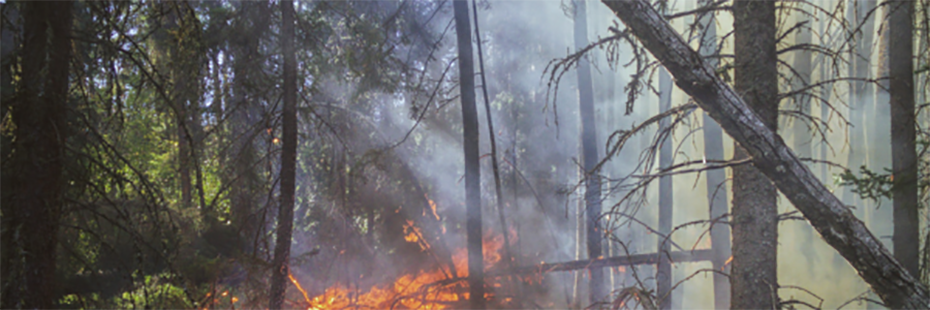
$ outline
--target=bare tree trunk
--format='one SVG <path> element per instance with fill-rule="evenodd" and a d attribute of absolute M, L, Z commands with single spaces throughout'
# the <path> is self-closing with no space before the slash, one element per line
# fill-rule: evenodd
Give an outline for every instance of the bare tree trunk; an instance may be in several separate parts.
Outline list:
<path fill-rule="evenodd" d="M 599 161 L 597 150 L 597 140 L 594 107 L 594 98 L 590 64 L 586 58 L 581 58 L 578 64 L 578 85 L 579 105 L 582 128 L 581 136 L 585 186 L 585 194 L 586 238 L 588 257 L 594 260 L 602 255 L 601 234 L 597 220 L 601 212 L 601 186 L 599 176 L 594 169 Z M 574 0 L 574 42 L 576 50 L 582 49 L 588 45 L 586 4 L 584 0 Z M 593 304 L 606 297 L 607 293 L 604 287 L 603 269 L 590 269 L 591 280 L 589 290 L 589 302 Z"/>
<path fill-rule="evenodd" d="M 865 18 L 876 6 L 876 0 L 850 0 L 847 4 L 847 17 L 853 30 L 857 31 L 853 37 L 853 46 L 850 50 L 850 57 L 849 76 L 857 78 L 869 78 L 871 57 L 871 50 L 874 28 L 874 17 Z M 867 158 L 869 147 L 867 137 L 867 124 L 872 120 L 868 119 L 866 111 L 867 103 L 871 98 L 872 83 L 860 81 L 851 81 L 848 104 L 850 109 L 848 117 L 853 124 L 849 137 L 849 151 L 847 161 L 847 168 L 857 172 L 861 166 L 868 165 Z M 861 219 L 866 219 L 872 208 L 868 202 L 861 199 L 848 188 L 844 192 L 843 201 L 851 205 L 857 206 L 856 212 Z"/>
<path fill-rule="evenodd" d="M 612 1 L 604 0 L 605 4 L 614 12 L 649 51 L 672 73 L 679 88 L 687 93 L 751 156 L 753 165 L 775 183 L 777 187 L 811 223 L 827 243 L 839 251 L 887 305 L 892 308 L 925 309 L 930 303 L 930 292 L 896 260 L 882 244 L 846 206 L 814 177 L 811 172 L 786 145 L 782 139 L 747 105 L 743 98 L 714 74 L 715 70 L 703 62 L 699 54 L 691 49 L 654 8 L 645 0 Z"/>
<path fill-rule="evenodd" d="M 475 93 L 473 58 L 471 33 L 467 0 L 454 0 L 453 5 L 456 27 L 460 76 L 460 93 L 462 106 L 465 166 L 466 214 L 467 219 L 466 225 L 468 260 L 468 277 L 470 300 L 470 307 L 474 309 L 485 309 L 484 283 L 483 276 L 484 268 L 482 252 L 482 219 L 481 212 L 478 122 Z"/>
<path fill-rule="evenodd" d="M 64 178 L 64 147 L 69 133 L 66 119 L 71 51 L 72 3 L 28 2 L 23 4 L 23 42 L 21 58 L 22 77 L 15 101 L 11 103 L 10 119 L 14 125 L 11 158 L 4 161 L 3 173 L 12 175 L 4 178 L 3 187 L 4 209 L 13 212 L 3 214 L 5 228 L 5 234 L 14 234 L 12 244 L 5 244 L 4 252 L 14 252 L 5 256 L 4 266 L 22 274 L 4 275 L 3 308 L 53 308 L 59 294 L 56 288 L 56 257 Z"/>
<path fill-rule="evenodd" d="M 725 170 L 717 169 L 705 172 L 707 199 L 709 207 L 709 216 L 711 220 L 720 219 L 725 221 L 718 223 L 714 223 L 710 229 L 711 242 L 713 251 L 713 258 L 712 263 L 713 269 L 729 274 L 730 266 L 726 262 L 732 254 L 730 240 L 730 228 L 723 216 L 728 213 L 726 182 Z M 723 136 L 722 129 L 708 114 L 704 112 L 703 119 L 704 155 L 707 160 L 724 160 Z M 711 12 L 701 17 L 699 22 L 702 29 L 699 53 L 703 56 L 715 55 L 717 46 L 715 15 Z M 730 280 L 723 274 L 714 273 L 713 277 L 714 289 L 714 309 L 730 309 Z M 714 68 L 718 66 L 716 58 L 706 58 L 709 64 Z M 709 5 L 712 1 L 705 1 L 700 5 Z"/>
<path fill-rule="evenodd" d="M 659 189 L 658 230 L 663 236 L 668 236 L 672 229 L 672 222 L 674 197 L 672 178 L 670 174 L 659 178 Z M 671 308 L 671 287 L 672 283 L 671 264 L 668 256 L 660 255 L 656 268 L 656 280 L 659 309 L 666 310 Z M 664 69 L 660 69 L 659 78 L 659 107 L 661 113 L 671 109 L 672 82 L 668 72 Z M 662 141 L 659 153 L 659 169 L 666 169 L 672 165 L 672 133 Z M 671 240 L 657 235 L 658 243 L 657 247 L 659 253 L 669 253 Z M 668 118 L 660 120 L 659 130 L 667 130 L 670 125 Z"/>
<path fill-rule="evenodd" d="M 743 166 L 733 167 L 733 204 L 731 225 L 733 230 L 733 256 L 731 278 L 731 307 L 738 309 L 773 309 L 778 302 L 777 293 L 777 207 L 776 202 L 777 192 L 771 181 L 753 166 Z M 741 94 L 747 105 L 759 116 L 766 127 L 773 131 L 777 131 L 778 99 L 777 64 L 775 24 L 775 1 L 735 1 L 734 6 L 735 91 Z M 733 159 L 749 158 L 749 154 L 737 142 Z"/>
<path fill-rule="evenodd" d="M 282 309 L 286 290 L 289 271 L 288 263 L 289 259 L 294 216 L 294 207 L 296 184 L 296 164 L 297 130 L 296 103 L 297 93 L 296 60 L 294 46 L 294 10 L 293 1 L 285 0 L 280 3 L 282 16 L 281 36 L 280 37 L 284 61 L 283 68 L 282 149 L 280 179 L 280 201 L 277 227 L 276 232 L 277 236 L 272 264 L 272 274 L 269 309 Z"/>
<path fill-rule="evenodd" d="M 914 1 L 899 1 L 888 4 L 891 11 L 889 25 L 889 55 L 891 110 L 892 161 L 893 181 L 893 210 L 894 226 L 893 245 L 895 258 L 912 274 L 917 275 L 919 268 L 919 223 L 918 200 L 918 165 L 916 147 L 916 117 L 914 95 L 913 30 Z"/>

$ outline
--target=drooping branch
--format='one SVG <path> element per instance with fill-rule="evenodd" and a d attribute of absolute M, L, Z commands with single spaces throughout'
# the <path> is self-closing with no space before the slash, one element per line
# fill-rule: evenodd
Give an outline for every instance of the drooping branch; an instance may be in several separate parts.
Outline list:
<path fill-rule="evenodd" d="M 668 70 L 674 77 L 678 86 L 689 95 L 736 141 L 747 150 L 753 159 L 754 166 L 764 173 L 810 222 L 828 244 L 835 248 L 857 271 L 886 304 L 893 308 L 913 309 L 926 308 L 930 303 L 930 293 L 915 277 L 908 273 L 884 246 L 846 206 L 824 186 L 785 144 L 781 137 L 765 126 L 761 119 L 751 110 L 737 93 L 714 74 L 714 69 L 704 62 L 701 56 L 688 45 L 646 0 L 613 1 L 602 0 L 641 42 Z"/>

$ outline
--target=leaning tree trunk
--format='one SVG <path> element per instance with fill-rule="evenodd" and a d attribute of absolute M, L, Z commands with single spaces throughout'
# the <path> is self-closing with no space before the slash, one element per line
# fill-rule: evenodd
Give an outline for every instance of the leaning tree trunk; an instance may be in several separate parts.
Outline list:
<path fill-rule="evenodd" d="M 294 46 L 294 10 L 293 1 L 286 0 L 281 2 L 282 24 L 280 37 L 284 61 L 283 66 L 282 149 L 280 179 L 280 199 L 278 221 L 276 231 L 277 236 L 272 264 L 272 274 L 269 309 L 282 309 L 287 285 L 289 258 L 294 216 L 294 205 L 296 185 L 296 159 L 297 135 L 296 98 L 297 94 L 296 61 Z"/>
<path fill-rule="evenodd" d="M 470 300 L 470 307 L 474 309 L 484 309 L 485 305 L 483 276 L 484 268 L 482 250 L 482 221 L 481 212 L 478 122 L 474 78 L 473 58 L 470 26 L 467 0 L 454 0 L 453 7 L 456 27 L 458 50 L 458 57 L 460 76 L 460 94 L 462 106 L 465 166 L 466 212 L 466 225 L 468 260 L 468 277 Z"/>
<path fill-rule="evenodd" d="M 605 4 L 614 12 L 640 41 L 674 76 L 678 87 L 694 98 L 698 105 L 702 108 L 751 156 L 753 165 L 775 183 L 777 187 L 811 223 L 827 243 L 836 249 L 860 274 L 887 306 L 894 308 L 925 309 L 930 303 L 930 292 L 896 260 L 882 244 L 846 206 L 824 186 L 787 146 L 781 138 L 746 103 L 741 96 L 715 75 L 715 70 L 703 62 L 699 54 L 691 49 L 681 37 L 646 0 L 613 1 L 603 0 Z"/>
<path fill-rule="evenodd" d="M 916 147 L 916 119 L 914 95 L 913 32 L 914 1 L 900 1 L 889 4 L 891 12 L 889 23 L 889 56 L 891 113 L 892 166 L 893 186 L 892 190 L 894 227 L 893 244 L 895 258 L 912 274 L 917 275 L 919 267 L 919 233 L 917 156 Z"/>
<path fill-rule="evenodd" d="M 725 185 L 726 179 L 725 171 L 721 169 L 708 170 L 705 174 L 707 198 L 709 209 L 709 216 L 711 220 L 719 219 L 723 222 L 715 223 L 710 228 L 711 241 L 713 252 L 713 258 L 712 263 L 713 269 L 729 274 L 730 266 L 726 262 L 731 255 L 730 228 L 723 217 L 728 213 L 727 192 Z M 708 114 L 704 113 L 703 118 L 704 155 L 707 160 L 724 160 L 723 136 L 722 129 Z M 699 53 L 705 57 L 717 55 L 716 23 L 713 11 L 703 16 L 699 20 L 702 29 Z M 713 273 L 714 293 L 714 309 L 730 309 L 730 280 L 725 274 Z M 716 57 L 706 58 L 710 66 L 716 68 L 718 64 Z M 710 5 L 713 1 L 703 0 L 702 5 Z"/>
<path fill-rule="evenodd" d="M 773 309 L 777 303 L 777 206 L 776 202 L 777 192 L 771 181 L 755 167 L 747 165 L 733 167 L 733 201 L 731 225 L 733 230 L 731 285 L 731 307 L 738 309 Z M 747 104 L 759 117 L 763 125 L 773 132 L 777 131 L 778 97 L 775 9 L 775 1 L 746 0 L 734 2 L 735 91 L 740 94 Z M 749 158 L 750 154 L 737 143 L 733 158 L 739 160 Z"/>
<path fill-rule="evenodd" d="M 586 58 L 581 58 L 578 64 L 578 85 L 579 105 L 582 128 L 581 139 L 584 170 L 585 189 L 586 241 L 589 259 L 596 259 L 602 256 L 601 233 L 598 228 L 597 220 L 601 212 L 601 186 L 599 177 L 594 168 L 598 165 L 597 141 L 594 106 L 594 99 L 590 63 Z M 587 34 L 587 16 L 585 0 L 574 0 L 574 42 L 576 50 L 581 50 L 589 44 Z M 589 302 L 593 304 L 606 297 L 607 293 L 604 286 L 603 269 L 590 269 L 591 280 L 589 290 Z"/>

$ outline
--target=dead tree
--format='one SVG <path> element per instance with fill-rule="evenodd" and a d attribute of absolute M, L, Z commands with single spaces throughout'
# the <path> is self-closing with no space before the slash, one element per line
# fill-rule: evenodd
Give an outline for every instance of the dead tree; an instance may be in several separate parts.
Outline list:
<path fill-rule="evenodd" d="M 883 301 L 890 308 L 921 309 L 930 307 L 930 292 L 909 273 L 851 211 L 817 179 L 776 133 L 763 122 L 733 89 L 714 74 L 715 70 L 704 62 L 699 53 L 693 50 L 646 0 L 615 1 L 603 0 L 654 57 L 660 61 L 676 79 L 676 85 L 688 94 L 737 142 L 746 150 L 756 168 L 775 183 L 776 187 L 787 197 L 829 244 L 833 247 L 852 265 Z"/>

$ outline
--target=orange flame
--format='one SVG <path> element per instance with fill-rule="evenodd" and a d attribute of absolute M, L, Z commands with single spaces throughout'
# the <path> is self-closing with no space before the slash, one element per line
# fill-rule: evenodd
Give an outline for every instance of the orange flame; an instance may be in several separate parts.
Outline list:
<path fill-rule="evenodd" d="M 733 258 L 732 254 L 725 262 L 723 266 L 721 267 L 721 271 L 723 271 L 727 265 L 728 265 L 732 262 Z"/>
<path fill-rule="evenodd" d="M 307 310 L 340 309 L 353 307 L 379 309 L 404 308 L 411 309 L 445 309 L 453 307 L 454 303 L 468 300 L 467 284 L 461 281 L 448 284 L 440 284 L 449 278 L 441 267 L 429 271 L 406 274 L 397 279 L 392 283 L 377 285 L 364 293 L 356 294 L 357 288 L 353 286 L 347 286 L 339 284 L 326 289 L 323 294 L 307 299 L 309 306 Z M 503 235 L 496 235 L 492 237 L 485 237 L 483 241 L 483 259 L 487 270 L 502 259 L 499 252 L 503 246 Z M 453 252 L 453 260 L 458 278 L 462 279 L 468 277 L 467 260 L 467 249 L 461 248 Z M 407 232 L 420 231 L 409 221 L 405 228 L 405 239 L 409 242 L 417 242 L 423 246 L 429 247 L 416 233 L 414 238 Z M 295 284 L 303 294 L 303 289 L 292 279 Z M 492 293 L 487 293 L 485 297 L 492 298 Z"/>

